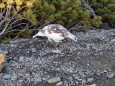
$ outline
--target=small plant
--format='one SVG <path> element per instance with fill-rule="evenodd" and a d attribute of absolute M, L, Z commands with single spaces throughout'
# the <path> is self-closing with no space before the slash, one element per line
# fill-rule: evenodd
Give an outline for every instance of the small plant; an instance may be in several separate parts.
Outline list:
<path fill-rule="evenodd" d="M 70 28 L 73 24 L 73 26 L 77 23 L 79 22 L 79 25 L 84 26 L 84 25 L 88 27 L 90 27 L 92 25 L 96 27 L 100 27 L 99 26 L 101 19 L 99 15 L 98 18 L 99 18 L 98 21 L 95 22 L 96 17 L 92 17 L 92 16 L 89 10 L 85 8 L 81 2 L 81 0 L 50 0 L 52 1 L 46 0 L 35 0 L 36 3 L 34 4 L 35 8 L 34 10 L 36 11 L 37 17 L 40 25 L 46 25 L 52 23 L 56 23 L 66 26 L 64 27 L 69 27 L 70 25 Z M 93 20 L 93 24 L 92 22 Z"/>
<path fill-rule="evenodd" d="M 68 28 L 76 26 L 83 26 L 87 27 L 88 30 L 93 29 L 93 27 L 99 28 L 100 24 L 103 22 L 109 23 L 112 27 L 114 27 L 115 19 L 115 1 L 113 0 L 1 0 L 0 3 L 0 40 L 1 38 L 4 39 L 5 37 L 11 39 L 16 36 L 19 35 L 22 37 L 28 37 L 32 32 L 33 31 L 29 29 L 31 28 L 32 30 L 34 26 L 43 26 L 47 25 L 51 23 L 55 23 L 60 24 Z M 86 6 L 86 5 L 82 2 L 86 2 L 88 6 L 87 8 Z M 89 7 L 93 9 L 92 13 L 88 7 Z M 94 13 L 93 15 L 91 14 Z"/>
<path fill-rule="evenodd" d="M 17 32 L 20 31 L 24 31 L 24 30 L 23 28 L 28 26 L 32 24 L 36 24 L 36 16 L 33 12 L 32 9 L 34 1 L 32 0 L 2 0 L 0 4 L 0 29 L 1 27 L 0 32 L 0 37 L 1 37 L 10 32 L 15 32 L 13 31 Z"/>
<path fill-rule="evenodd" d="M 88 0 L 92 7 L 95 11 L 95 13 L 99 16 L 101 16 L 102 22 L 107 23 L 112 27 L 114 28 L 115 26 L 115 0 Z"/>

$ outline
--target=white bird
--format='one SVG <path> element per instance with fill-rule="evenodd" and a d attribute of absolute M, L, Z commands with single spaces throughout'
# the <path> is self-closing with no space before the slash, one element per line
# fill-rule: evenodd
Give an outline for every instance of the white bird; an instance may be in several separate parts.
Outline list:
<path fill-rule="evenodd" d="M 69 32 L 68 30 L 61 25 L 57 24 L 51 24 L 44 27 L 44 28 L 39 30 L 39 32 L 35 35 L 32 37 L 35 38 L 37 36 L 43 36 L 47 37 L 49 41 L 53 41 L 52 40 L 55 42 L 63 42 L 61 41 L 65 38 L 69 38 L 75 41 L 77 41 L 77 37 Z"/>

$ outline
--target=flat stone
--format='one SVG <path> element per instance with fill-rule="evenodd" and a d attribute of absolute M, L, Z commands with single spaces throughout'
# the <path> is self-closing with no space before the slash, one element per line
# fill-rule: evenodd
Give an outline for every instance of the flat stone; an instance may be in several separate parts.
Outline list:
<path fill-rule="evenodd" d="M 51 84 L 61 81 L 61 78 L 59 77 L 55 77 L 57 78 L 53 78 L 46 81 Z"/>
<path fill-rule="evenodd" d="M 94 80 L 94 78 L 88 78 L 87 81 L 89 83 L 93 82 Z"/>
<path fill-rule="evenodd" d="M 91 84 L 93 85 L 87 85 L 90 86 L 98 86 L 95 84 Z"/>
<path fill-rule="evenodd" d="M 63 81 L 59 82 L 55 85 L 58 86 L 62 86 L 63 83 L 61 82 Z"/>
<path fill-rule="evenodd" d="M 86 82 L 86 80 L 82 80 L 82 83 L 85 84 Z"/>
<path fill-rule="evenodd" d="M 5 79 L 10 79 L 11 77 L 11 75 L 7 74 L 2 77 Z"/>
<path fill-rule="evenodd" d="M 109 78 L 113 78 L 115 75 L 114 73 L 110 73 L 112 74 L 108 74 L 107 77 Z"/>
<path fill-rule="evenodd" d="M 55 54 L 61 54 L 61 51 L 59 50 L 52 50 L 51 52 Z"/>
<path fill-rule="evenodd" d="M 15 75 L 11 77 L 11 81 L 12 79 L 13 81 L 17 79 L 17 76 Z"/>
<path fill-rule="evenodd" d="M 22 62 L 24 61 L 24 57 L 22 56 L 23 57 L 19 57 L 19 61 Z"/>
<path fill-rule="evenodd" d="M 32 48 L 32 51 L 33 53 L 37 51 L 36 48 Z"/>

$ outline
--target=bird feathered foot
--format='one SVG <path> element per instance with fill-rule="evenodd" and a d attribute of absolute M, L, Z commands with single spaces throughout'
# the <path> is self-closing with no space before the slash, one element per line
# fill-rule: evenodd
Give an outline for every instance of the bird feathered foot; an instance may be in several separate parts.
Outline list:
<path fill-rule="evenodd" d="M 52 39 L 48 38 L 49 43 L 50 42 L 54 42 Z"/>
<path fill-rule="evenodd" d="M 60 42 L 61 42 L 63 41 L 55 40 L 54 40 L 50 38 L 49 37 L 47 43 L 50 43 L 53 47 L 57 47 Z"/>

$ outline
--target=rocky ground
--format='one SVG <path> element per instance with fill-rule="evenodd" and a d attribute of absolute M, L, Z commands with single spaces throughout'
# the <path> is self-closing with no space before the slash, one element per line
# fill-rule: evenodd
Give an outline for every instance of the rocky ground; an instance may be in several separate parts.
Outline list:
<path fill-rule="evenodd" d="M 71 40 L 64 40 L 63 42 L 56 45 L 55 43 L 50 43 L 46 41 L 47 40 L 41 38 L 29 39 L 29 41 L 25 43 L 15 44 L 0 44 L 0 52 L 2 52 L 6 53 L 7 57 L 7 61 L 6 65 L 0 74 L 0 86 L 115 86 L 115 39 L 115 30 L 93 30 L 83 33 L 82 32 L 74 33 L 78 38 L 78 42 L 75 42 Z M 111 41 L 114 40 L 113 42 Z"/>

